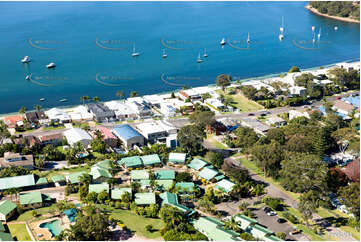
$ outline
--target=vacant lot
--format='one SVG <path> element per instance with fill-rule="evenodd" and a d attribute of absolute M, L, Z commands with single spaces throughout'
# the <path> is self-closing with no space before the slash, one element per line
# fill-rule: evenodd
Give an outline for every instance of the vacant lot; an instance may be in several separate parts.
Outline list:
<path fill-rule="evenodd" d="M 233 106 L 241 111 L 239 112 L 251 112 L 260 110 L 265 108 L 263 106 L 251 100 L 250 100 L 241 93 L 237 93 L 232 95 L 228 94 L 225 95 L 225 99 L 227 97 L 231 97 L 233 100 L 232 106 Z M 223 94 L 225 93 L 221 90 L 219 90 L 218 92 L 219 94 Z"/>

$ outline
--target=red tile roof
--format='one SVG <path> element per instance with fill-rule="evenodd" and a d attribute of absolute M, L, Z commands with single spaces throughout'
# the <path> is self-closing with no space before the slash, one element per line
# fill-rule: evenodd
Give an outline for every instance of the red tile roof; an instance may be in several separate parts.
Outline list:
<path fill-rule="evenodd" d="M 4 123 L 8 126 L 15 126 L 18 121 L 22 121 L 23 117 L 22 119 L 22 115 L 15 115 L 13 116 L 8 116 L 4 118 Z"/>
<path fill-rule="evenodd" d="M 108 129 L 104 127 L 100 126 L 96 128 L 104 135 L 104 139 L 116 139 L 115 135 Z"/>
<path fill-rule="evenodd" d="M 344 171 L 348 178 L 354 182 L 359 182 L 360 180 L 360 159 L 358 158 L 349 163 L 346 167 Z"/>

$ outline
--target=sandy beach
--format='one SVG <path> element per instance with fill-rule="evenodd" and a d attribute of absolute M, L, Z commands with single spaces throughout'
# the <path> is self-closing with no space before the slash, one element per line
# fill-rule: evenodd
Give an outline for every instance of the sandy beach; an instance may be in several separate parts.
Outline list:
<path fill-rule="evenodd" d="M 307 5 L 304 7 L 313 13 L 318 15 L 321 16 L 334 19 L 341 21 L 353 23 L 360 23 L 360 21 L 355 19 L 347 18 L 343 17 L 333 16 L 325 14 L 320 13 L 317 9 L 314 8 L 309 5 Z"/>

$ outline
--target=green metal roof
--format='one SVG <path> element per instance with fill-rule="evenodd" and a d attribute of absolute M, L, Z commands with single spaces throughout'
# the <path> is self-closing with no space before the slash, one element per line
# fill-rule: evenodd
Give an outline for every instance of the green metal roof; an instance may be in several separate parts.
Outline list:
<path fill-rule="evenodd" d="M 184 153 L 170 153 L 169 155 L 168 162 L 175 163 L 185 163 L 186 158 L 186 154 Z"/>
<path fill-rule="evenodd" d="M 173 183 L 173 180 L 155 180 L 157 185 L 157 189 L 160 190 L 167 190 L 172 187 Z"/>
<path fill-rule="evenodd" d="M 7 215 L 15 209 L 17 208 L 17 205 L 14 203 L 8 200 L 5 200 L 0 203 L 0 214 L 4 215 L 5 216 Z"/>
<path fill-rule="evenodd" d="M 100 193 L 101 192 L 105 190 L 105 191 L 109 193 L 109 184 L 105 183 L 100 183 L 102 184 L 90 184 L 89 187 L 89 193 L 92 192 Z"/>
<path fill-rule="evenodd" d="M 58 182 L 62 182 L 66 180 L 64 176 L 60 174 L 58 175 L 52 176 L 51 178 L 54 183 Z"/>
<path fill-rule="evenodd" d="M 203 178 L 207 180 L 210 180 L 214 178 L 218 173 L 218 171 L 211 169 L 207 167 L 203 168 L 201 172 L 198 175 Z"/>
<path fill-rule="evenodd" d="M 35 185 L 35 181 L 33 173 L 29 175 L 17 176 L 12 177 L 0 178 L 0 190 L 4 190 L 12 188 L 18 188 L 31 186 Z"/>
<path fill-rule="evenodd" d="M 196 229 L 207 236 L 210 240 L 219 241 L 240 241 L 239 234 L 232 230 L 226 229 L 224 227 L 224 223 L 217 219 L 209 217 L 201 217 L 197 220 L 193 220 L 192 223 Z"/>
<path fill-rule="evenodd" d="M 257 230 L 261 232 L 263 235 L 264 233 L 264 236 L 273 234 L 273 232 L 264 227 L 260 225 L 256 224 L 256 225 L 251 226 L 251 232 L 253 236 L 254 232 L 253 230 Z"/>
<path fill-rule="evenodd" d="M 39 203 L 43 202 L 42 195 L 40 191 L 34 191 L 36 192 L 32 192 L 24 194 L 20 194 L 20 204 L 23 205 L 27 205 L 37 203 Z"/>
<path fill-rule="evenodd" d="M 36 185 L 41 185 L 48 184 L 48 181 L 46 177 L 42 177 L 38 179 L 36 183 Z"/>
<path fill-rule="evenodd" d="M 128 157 L 122 158 L 119 162 L 118 160 L 118 164 L 123 165 L 125 165 L 126 168 L 132 168 L 139 167 L 143 165 L 142 161 L 139 156 L 131 156 L 133 157 Z"/>
<path fill-rule="evenodd" d="M 265 237 L 269 240 L 274 241 L 283 241 L 283 240 L 274 235 L 269 236 Z"/>
<path fill-rule="evenodd" d="M 151 165 L 160 164 L 161 162 L 160 158 L 159 158 L 158 154 L 153 154 L 151 155 L 141 156 L 141 159 L 144 165 L 147 166 Z"/>
<path fill-rule="evenodd" d="M 235 184 L 232 182 L 226 179 L 224 179 L 218 182 L 216 187 L 219 189 L 223 190 L 228 193 L 230 192 Z"/>
<path fill-rule="evenodd" d="M 80 178 L 83 174 L 87 174 L 86 173 L 85 171 L 80 171 L 82 172 L 78 172 L 72 173 L 66 176 L 66 177 L 69 183 L 70 182 L 71 184 L 75 184 L 80 183 Z"/>
<path fill-rule="evenodd" d="M 130 194 L 132 194 L 132 189 L 130 187 L 126 187 L 124 188 L 120 188 L 112 189 L 111 192 L 111 198 L 115 200 L 115 199 L 119 200 L 124 193 L 127 192 Z"/>
<path fill-rule="evenodd" d="M 226 177 L 222 174 L 223 175 L 218 175 L 215 177 L 213 178 L 217 181 L 219 181 L 223 179 L 224 178 Z"/>
<path fill-rule="evenodd" d="M 0 232 L 0 241 L 14 241 L 11 234 L 10 233 Z"/>
<path fill-rule="evenodd" d="M 159 171 L 155 171 L 155 175 L 157 180 L 171 180 L 175 179 L 175 171 L 173 170 L 157 170 Z"/>
<path fill-rule="evenodd" d="M 146 180 L 141 180 L 138 182 L 142 185 L 140 186 L 150 186 L 150 180 L 148 179 Z"/>
<path fill-rule="evenodd" d="M 155 204 L 156 202 L 155 193 L 136 193 L 135 196 L 135 203 L 138 205 L 144 205 Z"/>
<path fill-rule="evenodd" d="M 207 162 L 204 161 L 200 159 L 196 158 L 192 160 L 187 166 L 194 169 L 198 171 L 199 170 L 203 168 L 203 167 L 207 165 Z"/>
<path fill-rule="evenodd" d="M 162 200 L 162 205 L 165 204 L 178 204 L 178 199 L 177 194 L 172 193 L 168 192 L 163 192 L 165 193 L 161 193 L 159 196 Z"/>
<path fill-rule="evenodd" d="M 92 166 L 93 167 L 98 167 L 104 169 L 111 169 L 110 160 L 105 160 L 101 161 Z"/>
<path fill-rule="evenodd" d="M 147 170 L 132 170 L 130 176 L 132 180 L 145 180 L 149 179 L 149 174 Z"/>
<path fill-rule="evenodd" d="M 112 176 L 108 170 L 106 169 L 101 168 L 97 167 L 92 167 L 90 173 L 89 173 L 93 178 L 95 180 L 101 177 L 108 178 L 112 178 Z"/>
<path fill-rule="evenodd" d="M 5 229 L 4 225 L 0 222 L 0 232 L 5 232 L 6 229 Z"/>
<path fill-rule="evenodd" d="M 180 182 L 176 183 L 175 187 L 181 191 L 193 191 L 195 187 L 195 184 L 192 182 Z"/>

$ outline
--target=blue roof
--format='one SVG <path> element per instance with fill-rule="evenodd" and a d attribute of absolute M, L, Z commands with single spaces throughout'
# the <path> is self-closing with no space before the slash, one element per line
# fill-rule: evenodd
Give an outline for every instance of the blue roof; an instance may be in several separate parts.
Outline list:
<path fill-rule="evenodd" d="M 142 138 L 142 135 L 137 131 L 127 124 L 125 124 L 123 125 L 116 126 L 113 128 L 113 132 L 119 137 L 121 137 L 126 140 L 130 139 L 134 137 L 137 137 L 141 136 Z"/>
<path fill-rule="evenodd" d="M 348 96 L 350 97 L 346 97 L 342 98 L 342 100 L 351 104 L 354 106 L 358 107 L 359 109 L 360 107 L 360 96 L 354 96 L 356 97 Z"/>
<path fill-rule="evenodd" d="M 319 111 L 321 111 L 323 115 L 327 115 L 325 108 L 322 106 L 320 106 L 319 109 Z"/>

